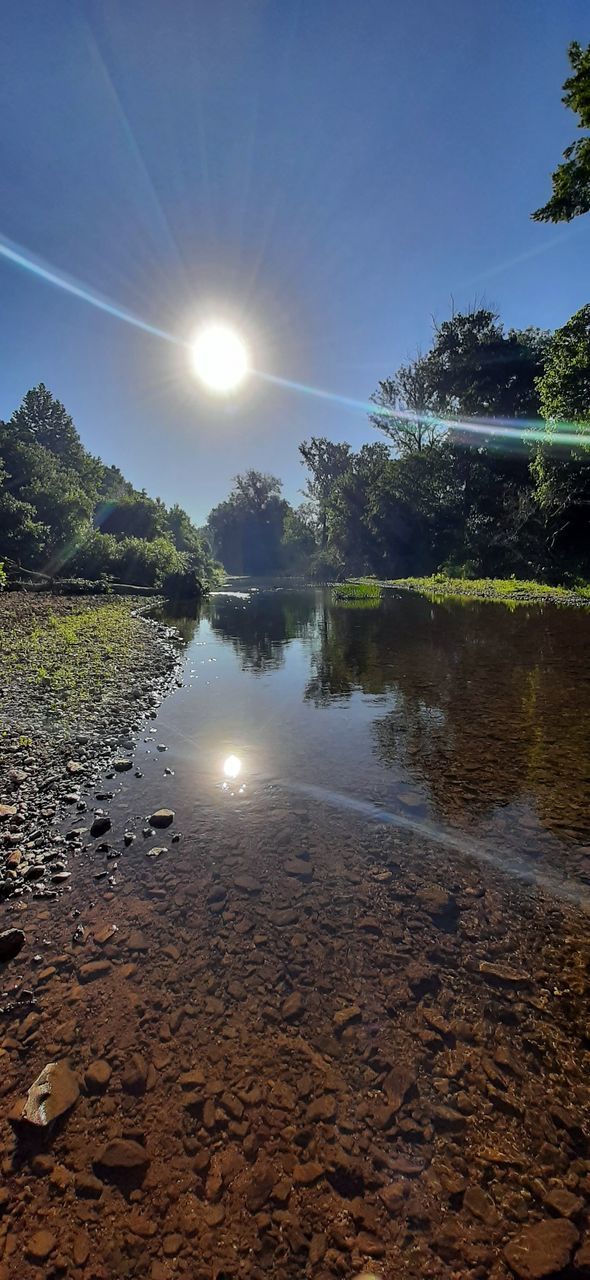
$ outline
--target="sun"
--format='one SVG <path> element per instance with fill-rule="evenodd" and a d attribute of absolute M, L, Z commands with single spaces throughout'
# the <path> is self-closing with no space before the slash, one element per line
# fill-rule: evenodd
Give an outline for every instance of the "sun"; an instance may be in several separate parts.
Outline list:
<path fill-rule="evenodd" d="M 249 360 L 246 345 L 236 331 L 222 324 L 211 324 L 201 330 L 196 336 L 191 345 L 191 356 L 193 368 L 197 376 L 209 389 L 219 393 L 228 393 L 236 389 L 243 381 L 249 369 Z"/>

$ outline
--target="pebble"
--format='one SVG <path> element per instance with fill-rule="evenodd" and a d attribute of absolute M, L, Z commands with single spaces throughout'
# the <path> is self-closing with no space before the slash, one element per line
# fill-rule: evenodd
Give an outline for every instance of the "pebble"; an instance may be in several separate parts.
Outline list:
<path fill-rule="evenodd" d="M 36 1263 L 42 1263 L 48 1258 L 54 1249 L 57 1242 L 56 1238 L 48 1229 L 42 1229 L 33 1233 L 26 1243 L 25 1248 L 26 1255 L 29 1260 Z"/>
<path fill-rule="evenodd" d="M 174 811 L 166 808 L 161 808 L 152 813 L 149 818 L 149 821 L 152 827 L 157 828 L 165 828 L 172 824 L 175 816 Z"/>
<path fill-rule="evenodd" d="M 112 1074 L 112 1070 L 108 1062 L 103 1059 L 98 1059 L 89 1064 L 86 1070 L 84 1078 L 87 1090 L 91 1093 L 100 1094 L 104 1092 L 107 1087 Z"/>
<path fill-rule="evenodd" d="M 16 927 L 0 932 L 0 962 L 7 962 L 16 957 L 24 945 L 25 941 L 25 933 Z"/>

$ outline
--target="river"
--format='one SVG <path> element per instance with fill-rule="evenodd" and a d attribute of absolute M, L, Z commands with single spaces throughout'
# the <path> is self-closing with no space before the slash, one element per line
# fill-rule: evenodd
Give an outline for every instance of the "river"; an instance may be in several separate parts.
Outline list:
<path fill-rule="evenodd" d="M 164 616 L 183 635 L 182 668 L 174 688 L 148 723 L 121 725 L 122 740 L 135 738 L 134 770 L 106 775 L 66 826 L 73 886 L 53 904 L 24 895 L 17 904 L 34 959 L 16 968 L 5 1021 L 3 1098 L 17 1118 L 30 1083 L 48 1062 L 68 1063 L 81 1092 L 50 1134 L 3 1130 L 2 1147 L 13 1212 L 2 1236 L 4 1277 L 71 1274 L 94 1280 L 116 1277 L 278 1280 L 351 1276 L 470 1278 L 586 1274 L 584 1231 L 590 1196 L 587 1138 L 588 891 L 590 876 L 588 613 L 554 607 L 432 600 L 391 591 L 371 606 L 337 604 L 329 590 L 235 582 L 215 594 L 194 616 Z M 88 838 L 93 808 L 107 809 L 112 825 L 105 839 Z M 149 819 L 164 808 L 163 827 Z"/>

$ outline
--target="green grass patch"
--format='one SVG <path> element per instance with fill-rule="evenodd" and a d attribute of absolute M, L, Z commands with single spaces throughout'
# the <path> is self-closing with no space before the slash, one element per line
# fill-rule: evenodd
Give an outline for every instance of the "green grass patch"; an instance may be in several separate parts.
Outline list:
<path fill-rule="evenodd" d="M 381 599 L 382 589 L 378 583 L 370 581 L 350 581 L 345 583 L 337 584 L 332 587 L 333 598 L 339 602 L 367 604 L 379 603 Z"/>
<path fill-rule="evenodd" d="M 531 580 L 482 578 L 478 579 L 451 578 L 441 572 L 425 577 L 412 577 L 385 581 L 380 585 L 397 587 L 418 592 L 429 596 L 475 598 L 494 600 L 505 603 L 553 602 L 566 605 L 576 604 L 590 605 L 590 586 L 586 585 L 573 588 L 546 584 Z"/>

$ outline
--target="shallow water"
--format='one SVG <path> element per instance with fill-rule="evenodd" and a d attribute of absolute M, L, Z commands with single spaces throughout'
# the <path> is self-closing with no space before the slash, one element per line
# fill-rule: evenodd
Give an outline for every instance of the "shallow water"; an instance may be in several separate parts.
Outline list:
<path fill-rule="evenodd" d="M 335 603 L 329 590 L 258 587 L 239 581 L 213 597 L 197 618 L 165 618 L 180 629 L 186 642 L 186 686 L 164 704 L 155 737 L 163 736 L 175 777 L 166 779 L 166 792 L 179 804 L 194 798 L 214 812 L 229 793 L 246 811 L 262 804 L 269 781 L 328 806 L 343 806 L 369 817 L 368 803 L 450 847 L 522 875 L 581 888 L 590 881 L 588 851 L 590 840 L 590 616 L 583 611 L 523 605 L 511 610 L 495 603 L 450 600 L 436 603 L 418 596 L 389 591 L 378 608 Z M 224 761 L 232 754 L 240 760 L 240 773 L 231 786 L 223 772 Z M 158 753 L 143 766 L 149 779 L 163 757 Z"/>
<path fill-rule="evenodd" d="M 534 1246 L 526 1236 L 549 1213 L 572 1214 L 581 1230 L 553 1218 L 542 1227 L 544 1251 L 555 1224 L 564 1259 L 574 1255 L 590 1203 L 590 1167 L 583 1130 L 590 1112 L 587 1072 L 588 955 L 586 902 L 589 851 L 587 753 L 590 706 L 585 661 L 590 617 L 567 610 L 430 601 L 391 593 L 378 608 L 347 608 L 322 590 L 251 588 L 241 582 L 213 596 L 198 617 L 167 618 L 183 635 L 182 678 L 147 723 L 120 725 L 123 755 L 137 739 L 133 770 L 109 773 L 85 790 L 60 850 L 72 874 L 56 902 L 34 887 L 9 902 L 7 923 L 22 926 L 27 942 L 4 976 L 0 1148 L 11 1200 L 0 1221 L 0 1280 L 74 1274 L 82 1280 L 222 1280 L 330 1280 L 367 1273 L 404 1280 L 509 1280 L 504 1258 Z M 22 1130 L 23 1099 L 45 1064 L 66 1059 L 81 1088 L 75 1104 L 48 1133 Z M 106 839 L 89 837 L 92 813 L 100 805 L 113 820 Z M 148 816 L 162 806 L 174 811 L 167 828 L 153 831 Z"/>

